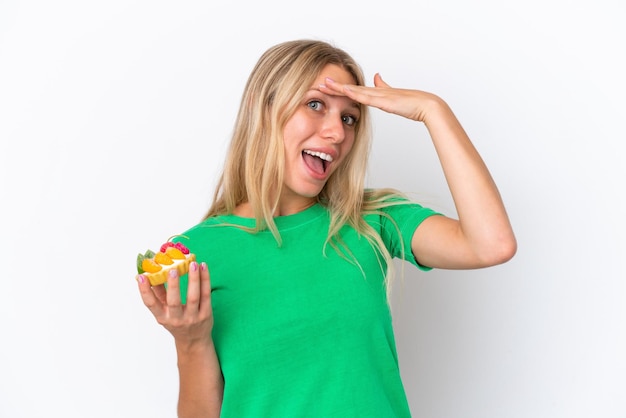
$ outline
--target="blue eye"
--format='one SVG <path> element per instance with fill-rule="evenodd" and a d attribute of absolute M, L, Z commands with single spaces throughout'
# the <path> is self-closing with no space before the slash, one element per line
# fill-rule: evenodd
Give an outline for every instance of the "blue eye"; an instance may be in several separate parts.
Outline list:
<path fill-rule="evenodd" d="M 351 115 L 344 115 L 342 118 L 342 119 L 346 125 L 352 126 L 356 124 L 358 120 L 357 118 Z"/>
<path fill-rule="evenodd" d="M 309 102 L 308 101 L 307 106 L 310 108 L 314 110 L 320 110 L 322 105 L 321 101 L 315 100 L 313 100 Z"/>

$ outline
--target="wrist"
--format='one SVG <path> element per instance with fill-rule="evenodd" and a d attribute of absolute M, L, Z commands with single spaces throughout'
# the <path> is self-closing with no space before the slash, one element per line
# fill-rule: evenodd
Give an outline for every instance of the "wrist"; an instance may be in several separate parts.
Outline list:
<path fill-rule="evenodd" d="M 179 356 L 184 355 L 190 355 L 203 354 L 207 352 L 214 352 L 215 350 L 212 338 L 209 335 L 209 338 L 195 339 L 175 339 L 175 347 L 177 352 Z"/>

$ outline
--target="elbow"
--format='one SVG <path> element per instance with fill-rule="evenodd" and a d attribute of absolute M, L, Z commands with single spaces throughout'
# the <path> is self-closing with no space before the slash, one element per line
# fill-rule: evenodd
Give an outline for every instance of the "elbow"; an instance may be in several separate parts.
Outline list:
<path fill-rule="evenodd" d="M 500 237 L 494 241 L 490 247 L 490 250 L 485 252 L 485 256 L 483 259 L 483 264 L 487 267 L 506 263 L 514 257 L 517 251 L 517 241 L 512 233 L 504 237 Z"/>
<path fill-rule="evenodd" d="M 512 238 L 501 244 L 499 254 L 499 263 L 497 264 L 502 264 L 507 262 L 511 260 L 515 255 L 517 251 L 517 241 L 513 236 Z"/>

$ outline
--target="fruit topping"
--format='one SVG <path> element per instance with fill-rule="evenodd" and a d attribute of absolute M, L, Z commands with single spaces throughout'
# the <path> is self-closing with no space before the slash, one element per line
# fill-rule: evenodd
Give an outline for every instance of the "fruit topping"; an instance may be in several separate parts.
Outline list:
<path fill-rule="evenodd" d="M 165 254 L 166 255 L 170 257 L 172 259 L 186 259 L 185 255 L 182 251 L 175 247 L 170 247 L 166 249 Z"/>
<path fill-rule="evenodd" d="M 144 258 L 142 261 L 142 266 L 141 266 L 143 271 L 149 273 L 154 273 L 159 271 L 162 270 L 162 266 L 158 264 L 152 259 Z"/>
<path fill-rule="evenodd" d="M 154 260 L 157 263 L 163 265 L 169 265 L 173 264 L 173 259 L 164 253 L 160 252 L 155 255 Z"/>
<path fill-rule="evenodd" d="M 167 248 L 176 246 L 175 245 L 175 243 L 169 241 L 165 243 L 160 247 L 160 251 L 161 253 L 165 253 Z"/>
<path fill-rule="evenodd" d="M 190 253 L 189 249 L 183 244 L 179 242 L 175 243 L 170 240 L 177 236 L 175 235 L 169 239 L 160 247 L 160 251 L 156 253 L 149 249 L 143 254 L 139 253 L 137 257 L 137 270 L 139 274 L 146 273 L 155 273 L 161 271 L 164 266 L 174 265 L 174 260 L 185 260 Z M 188 238 L 183 236 L 181 237 Z"/>
<path fill-rule="evenodd" d="M 189 254 L 190 252 L 188 248 L 183 244 L 179 242 L 178 242 L 173 246 L 178 249 L 184 254 Z"/>

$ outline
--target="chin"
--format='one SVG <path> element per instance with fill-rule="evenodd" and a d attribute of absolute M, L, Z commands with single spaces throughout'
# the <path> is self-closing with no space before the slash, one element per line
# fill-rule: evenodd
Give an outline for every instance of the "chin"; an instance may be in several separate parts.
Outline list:
<path fill-rule="evenodd" d="M 316 185 L 318 186 L 310 185 L 300 185 L 300 187 L 291 187 L 287 186 L 285 191 L 289 191 L 293 195 L 305 198 L 316 198 L 320 194 L 323 189 L 323 184 L 322 186 Z"/>
<path fill-rule="evenodd" d="M 297 194 L 300 196 L 308 198 L 317 198 L 317 196 L 321 193 L 321 189 L 317 189 L 314 191 L 304 191 Z"/>

